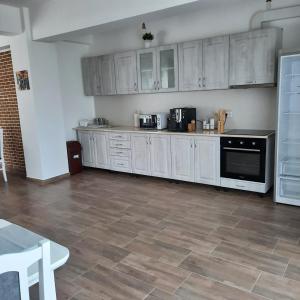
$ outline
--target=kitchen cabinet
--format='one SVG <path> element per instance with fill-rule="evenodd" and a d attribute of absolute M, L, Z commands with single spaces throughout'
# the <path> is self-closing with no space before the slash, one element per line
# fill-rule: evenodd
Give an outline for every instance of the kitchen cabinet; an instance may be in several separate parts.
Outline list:
<path fill-rule="evenodd" d="M 134 94 L 138 93 L 137 72 L 136 51 L 128 51 L 130 52 L 120 53 L 115 55 L 114 58 L 115 68 L 116 82 L 116 86 L 117 94 Z"/>
<path fill-rule="evenodd" d="M 172 136 L 171 140 L 172 170 L 172 178 L 180 180 L 215 185 L 220 185 L 220 141 L 218 137 L 199 137 L 177 136 Z"/>
<path fill-rule="evenodd" d="M 174 179 L 194 182 L 194 141 L 193 137 L 185 136 L 181 136 L 171 136 L 171 146 L 172 168 L 172 178 Z"/>
<path fill-rule="evenodd" d="M 150 135 L 149 137 L 151 169 L 151 175 L 154 176 L 159 177 L 170 178 L 171 176 L 171 156 L 170 154 L 171 150 L 170 141 L 170 137 L 166 135 L 158 135 L 154 134 L 156 135 Z"/>
<path fill-rule="evenodd" d="M 169 92 L 178 90 L 178 64 L 177 49 L 177 45 L 169 45 L 171 46 L 166 46 L 148 49 L 138 50 L 137 53 L 137 60 L 138 80 L 139 92 L 142 93 Z"/>
<path fill-rule="evenodd" d="M 194 163 L 195 169 L 195 182 L 213 185 L 220 185 L 220 139 L 212 137 L 201 137 L 199 138 L 195 138 L 194 141 L 195 153 L 194 157 L 195 165 Z"/>
<path fill-rule="evenodd" d="M 178 91 L 178 61 L 177 44 L 172 45 L 157 47 L 157 66 L 158 70 L 157 77 L 157 91 L 164 92 L 171 92 Z"/>
<path fill-rule="evenodd" d="M 221 36 L 203 40 L 203 66 L 202 89 L 212 90 L 215 89 L 227 89 L 229 86 L 229 36 Z"/>
<path fill-rule="evenodd" d="M 116 93 L 116 84 L 115 75 L 114 56 L 112 55 L 105 55 L 100 57 L 100 65 L 101 91 L 101 95 L 115 95 Z"/>
<path fill-rule="evenodd" d="M 81 62 L 82 68 L 82 74 L 83 82 L 84 94 L 87 96 L 94 96 L 101 95 L 101 90 L 100 69 L 100 57 L 84 57 L 86 58 L 82 58 Z"/>
<path fill-rule="evenodd" d="M 95 157 L 94 148 L 93 137 L 93 133 L 89 131 L 79 131 L 78 134 L 78 139 L 81 145 L 82 149 L 82 160 L 83 166 L 91 167 L 95 167 Z"/>
<path fill-rule="evenodd" d="M 82 160 L 83 166 L 90 167 L 104 168 L 105 169 L 109 168 L 107 149 L 107 134 L 105 133 L 89 131 L 78 131 L 78 139 L 81 145 L 82 149 Z"/>
<path fill-rule="evenodd" d="M 95 165 L 97 168 L 101 168 L 105 169 L 109 168 L 108 153 L 108 148 L 107 150 L 108 145 L 107 140 L 107 135 L 106 133 L 98 132 L 94 132 L 93 135 L 94 148 L 95 160 Z"/>
<path fill-rule="evenodd" d="M 230 36 L 230 86 L 267 84 L 274 85 L 276 82 L 277 50 L 281 47 L 282 39 L 282 30 L 277 28 L 267 28 L 249 32 L 236 34 Z"/>
<path fill-rule="evenodd" d="M 181 91 L 201 90 L 218 89 L 224 89 L 228 88 L 229 56 L 229 36 L 221 36 L 197 41 L 181 43 L 179 46 L 179 86 Z"/>
<path fill-rule="evenodd" d="M 186 42 L 179 44 L 178 49 L 179 47 L 179 90 L 183 91 L 202 90 L 202 77 L 203 73 L 202 62 L 202 41 L 193 41 L 191 42 Z"/>
<path fill-rule="evenodd" d="M 137 60 L 138 80 L 139 92 L 142 93 L 153 93 L 157 91 L 157 61 L 156 48 L 153 48 L 149 49 L 137 50 Z"/>
<path fill-rule="evenodd" d="M 150 162 L 149 141 L 149 137 L 148 135 L 140 134 L 135 134 L 137 135 L 132 135 L 131 139 L 132 141 L 132 169 L 133 173 L 138 174 L 147 175 L 151 175 L 150 166 Z"/>

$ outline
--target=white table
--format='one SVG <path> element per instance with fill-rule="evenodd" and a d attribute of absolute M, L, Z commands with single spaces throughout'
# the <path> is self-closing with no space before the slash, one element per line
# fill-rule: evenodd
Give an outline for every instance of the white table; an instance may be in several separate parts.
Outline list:
<path fill-rule="evenodd" d="M 43 240 L 45 238 L 22 227 L 2 219 L 0 219 L 0 255 L 18 252 L 28 249 L 37 245 L 39 241 Z M 69 250 L 65 247 L 58 244 L 50 240 L 50 248 L 51 266 L 53 270 L 55 270 L 65 264 L 69 257 Z M 28 271 L 29 287 L 39 282 L 38 263 L 36 263 L 30 267 Z"/>

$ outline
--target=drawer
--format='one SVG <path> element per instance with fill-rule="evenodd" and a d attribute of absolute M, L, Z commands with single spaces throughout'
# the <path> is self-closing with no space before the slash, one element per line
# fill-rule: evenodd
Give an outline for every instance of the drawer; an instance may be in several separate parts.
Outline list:
<path fill-rule="evenodd" d="M 295 199 L 299 199 L 300 197 L 300 178 L 281 178 L 280 181 L 280 196 L 282 197 Z"/>
<path fill-rule="evenodd" d="M 225 178 L 221 178 L 221 186 L 224 187 L 241 190 L 243 190 L 261 193 L 266 193 L 267 191 L 267 187 L 265 183 L 254 182 L 241 180 Z"/>
<path fill-rule="evenodd" d="M 130 141 L 130 135 L 126 133 L 110 133 L 109 135 L 109 139 L 114 140 L 126 141 Z"/>
<path fill-rule="evenodd" d="M 111 157 L 110 160 L 110 164 L 111 170 L 126 172 L 131 172 L 131 160 L 129 159 L 124 159 L 117 157 Z"/>
<path fill-rule="evenodd" d="M 128 149 L 122 149 L 114 148 L 110 148 L 110 155 L 113 156 L 117 156 L 126 158 L 130 158 L 131 156 L 131 151 Z"/>
<path fill-rule="evenodd" d="M 286 176 L 291 176 L 300 177 L 300 160 L 298 159 L 293 159 L 289 160 L 285 160 L 281 162 L 281 174 L 279 175 Z"/>
<path fill-rule="evenodd" d="M 130 141 L 122 140 L 110 140 L 109 143 L 110 147 L 113 148 L 129 149 L 131 148 Z"/>

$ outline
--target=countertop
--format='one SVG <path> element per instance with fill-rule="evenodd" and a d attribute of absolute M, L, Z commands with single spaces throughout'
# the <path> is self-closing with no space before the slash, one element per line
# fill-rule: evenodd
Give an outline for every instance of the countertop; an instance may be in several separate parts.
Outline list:
<path fill-rule="evenodd" d="M 275 134 L 275 131 L 271 131 L 270 134 L 265 135 L 261 136 L 251 135 L 234 135 L 228 134 L 227 135 L 226 130 L 224 134 L 219 134 L 216 130 L 212 131 L 208 131 L 198 130 L 194 132 L 178 132 L 168 131 L 167 129 L 163 130 L 144 129 L 126 126 L 116 126 L 104 128 L 98 127 L 94 125 L 86 127 L 78 127 L 74 128 L 74 130 L 87 131 L 91 131 L 114 132 L 119 132 L 138 133 L 159 134 L 178 135 L 201 136 L 224 137 L 239 137 L 243 138 L 247 137 L 256 138 L 267 138 L 272 135 Z M 227 130 L 227 132 L 229 131 L 231 130 Z"/>

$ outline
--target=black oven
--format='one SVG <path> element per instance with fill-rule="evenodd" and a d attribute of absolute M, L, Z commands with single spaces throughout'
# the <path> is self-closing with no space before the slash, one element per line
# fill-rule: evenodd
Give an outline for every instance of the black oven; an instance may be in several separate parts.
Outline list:
<path fill-rule="evenodd" d="M 249 138 L 229 137 L 221 137 L 221 177 L 233 179 L 237 179 L 256 182 L 265 183 L 266 171 L 266 139 Z"/>

